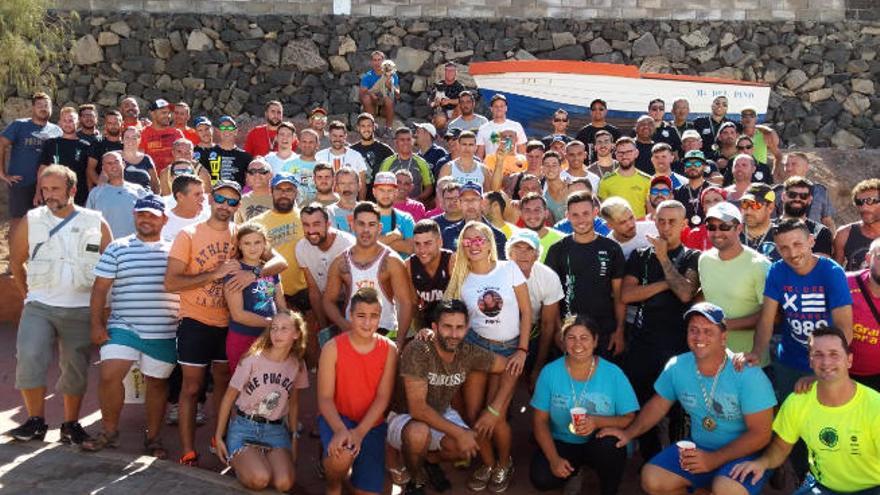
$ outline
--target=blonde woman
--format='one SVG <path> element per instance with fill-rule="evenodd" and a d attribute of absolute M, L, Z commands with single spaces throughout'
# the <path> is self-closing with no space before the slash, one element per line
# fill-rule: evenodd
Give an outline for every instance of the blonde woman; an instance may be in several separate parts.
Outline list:
<path fill-rule="evenodd" d="M 492 231 L 483 223 L 472 221 L 466 224 L 458 239 L 458 251 L 445 298 L 463 300 L 468 307 L 471 327 L 464 341 L 508 358 L 507 372 L 513 375 L 521 374 L 527 357 L 532 314 L 526 281 L 516 263 L 499 260 Z M 468 484 L 470 490 L 479 491 L 489 488 L 496 493 L 504 492 L 509 485 L 512 472 L 511 443 L 511 429 L 505 418 L 506 407 L 496 410 L 485 404 L 486 397 L 494 397 L 499 387 L 500 377 L 479 372 L 469 372 L 463 389 L 467 421 L 473 425 L 484 408 L 500 418 L 490 439 L 480 439 L 480 455 L 484 464 L 474 472 Z"/>

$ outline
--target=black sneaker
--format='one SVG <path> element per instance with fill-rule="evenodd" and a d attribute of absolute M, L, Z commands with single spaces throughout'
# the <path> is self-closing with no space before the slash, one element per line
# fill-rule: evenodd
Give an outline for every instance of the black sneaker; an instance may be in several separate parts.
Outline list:
<path fill-rule="evenodd" d="M 424 468 L 426 474 L 428 478 L 428 482 L 434 491 L 440 492 L 444 492 L 451 489 L 451 484 L 443 470 L 438 464 L 426 462 Z"/>
<path fill-rule="evenodd" d="M 25 423 L 5 433 L 14 439 L 19 441 L 44 440 L 44 438 L 48 428 L 43 417 L 29 417 Z"/>
<path fill-rule="evenodd" d="M 80 445 L 83 441 L 92 440 L 90 436 L 82 427 L 79 422 L 73 421 L 62 423 L 60 431 L 60 442 L 67 444 L 73 444 Z"/>
<path fill-rule="evenodd" d="M 425 495 L 426 493 L 423 485 L 417 483 L 413 481 L 409 481 L 411 482 L 407 483 L 403 490 L 403 495 Z"/>

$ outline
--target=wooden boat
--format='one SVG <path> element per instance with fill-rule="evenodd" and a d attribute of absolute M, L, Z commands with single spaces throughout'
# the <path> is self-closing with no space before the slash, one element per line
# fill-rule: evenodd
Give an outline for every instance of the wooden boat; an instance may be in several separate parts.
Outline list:
<path fill-rule="evenodd" d="M 509 105 L 508 118 L 520 122 L 531 137 L 549 133 L 553 112 L 561 107 L 568 112 L 571 122 L 568 132 L 572 133 L 590 121 L 589 103 L 596 98 L 603 98 L 608 104 L 607 120 L 624 130 L 630 130 L 639 116 L 647 114 L 649 102 L 656 97 L 666 102 L 666 120 L 671 120 L 672 102 L 679 98 L 686 98 L 690 105 L 690 120 L 710 114 L 712 100 L 719 95 L 727 96 L 729 104 L 728 116 L 738 121 L 741 109 L 750 106 L 757 109 L 758 121 L 762 122 L 766 114 L 771 87 L 763 83 L 697 76 L 650 73 L 640 73 L 637 66 L 591 62 L 545 60 L 474 62 L 469 65 L 469 73 L 474 79 L 483 100 L 488 101 L 496 92 L 505 95 Z"/>

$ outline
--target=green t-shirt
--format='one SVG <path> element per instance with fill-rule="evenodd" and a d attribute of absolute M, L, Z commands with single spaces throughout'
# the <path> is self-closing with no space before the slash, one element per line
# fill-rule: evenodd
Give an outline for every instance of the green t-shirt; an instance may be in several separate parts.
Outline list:
<path fill-rule="evenodd" d="M 743 252 L 732 260 L 721 260 L 715 248 L 705 251 L 699 259 L 698 267 L 702 291 L 706 300 L 721 307 L 727 319 L 741 318 L 758 312 L 762 305 L 765 280 L 771 264 L 768 258 L 745 246 Z M 735 352 L 748 352 L 752 349 L 755 329 L 728 330 L 728 347 Z M 761 366 L 766 366 L 769 362 L 769 355 L 763 355 Z"/>
<path fill-rule="evenodd" d="M 552 228 L 548 228 L 547 232 L 544 236 L 540 238 L 540 244 L 542 248 L 542 252 L 540 257 L 540 261 L 542 264 L 545 260 L 550 247 L 551 246 L 566 236 L 566 235 Z"/>
<path fill-rule="evenodd" d="M 640 219 L 646 217 L 646 205 L 650 188 L 651 177 L 643 172 L 637 171 L 633 176 L 622 176 L 619 170 L 612 173 L 600 180 L 598 194 L 601 201 L 613 196 L 619 196 L 626 200 L 630 205 L 636 219 Z"/>
<path fill-rule="evenodd" d="M 817 400 L 817 384 L 804 394 L 790 394 L 783 404 L 773 424 L 773 429 L 786 443 L 793 444 L 800 438 L 804 440 L 809 450 L 810 471 L 819 483 L 833 490 L 847 493 L 880 486 L 880 397 L 880 393 L 857 383 L 856 394 L 847 404 L 837 407 L 826 407 Z"/>

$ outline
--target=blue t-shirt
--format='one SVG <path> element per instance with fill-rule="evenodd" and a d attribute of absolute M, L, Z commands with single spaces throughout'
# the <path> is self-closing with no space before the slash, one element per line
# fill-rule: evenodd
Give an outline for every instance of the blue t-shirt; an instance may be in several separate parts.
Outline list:
<path fill-rule="evenodd" d="M 782 259 L 772 264 L 765 283 L 764 295 L 778 302 L 783 311 L 783 320 L 780 326 L 782 338 L 776 350 L 778 360 L 785 365 L 805 371 L 810 371 L 808 352 L 808 339 L 818 324 L 832 324 L 832 310 L 839 307 L 853 304 L 844 271 L 834 260 L 820 256 L 816 265 L 806 276 L 797 275 Z"/>
<path fill-rule="evenodd" d="M 382 228 L 382 235 L 386 235 L 392 231 L 392 224 L 395 223 L 395 228 L 401 232 L 404 240 L 411 239 L 414 235 L 414 230 L 415 222 L 413 218 L 410 214 L 397 209 L 392 209 L 394 218 L 393 220 L 391 214 L 381 216 Z M 397 253 L 403 256 L 409 256 L 402 253 Z"/>
<path fill-rule="evenodd" d="M 280 279 L 278 275 L 271 275 L 258 278 L 246 288 L 242 290 L 243 309 L 264 317 L 272 317 L 276 314 L 275 295 L 275 289 Z M 229 325 L 229 330 L 242 335 L 253 336 L 259 336 L 265 329 L 265 327 L 253 327 L 239 323 L 230 318 Z M 253 270 L 254 267 L 241 262 L 240 265 L 243 270 Z M 231 274 L 227 279 L 231 278 Z"/>
<path fill-rule="evenodd" d="M 373 70 L 367 72 L 361 77 L 360 86 L 369 89 L 373 87 L 376 82 L 380 79 L 381 75 Z M 392 77 L 392 81 L 394 86 L 399 88 L 399 78 L 396 72 Z"/>
<path fill-rule="evenodd" d="M 691 424 L 691 438 L 701 448 L 713 451 L 718 450 L 743 434 L 747 429 L 744 416 L 768 409 L 776 405 L 776 398 L 770 381 L 760 368 L 747 367 L 741 372 L 735 372 L 732 362 L 734 354 L 728 348 L 727 353 L 728 359 L 720 374 L 712 402 L 713 411 L 709 415 L 700 383 L 707 394 L 711 393 L 714 377 L 699 376 L 694 355 L 690 352 L 676 356 L 669 360 L 664 370 L 654 384 L 655 391 L 666 400 L 679 402 L 692 419 Z M 708 416 L 712 417 L 717 425 L 713 431 L 708 431 L 703 427 L 702 420 Z"/>
<path fill-rule="evenodd" d="M 36 124 L 29 118 L 15 120 L 8 125 L 1 135 L 11 142 L 11 150 L 7 170 L 8 175 L 22 176 L 22 180 L 12 187 L 30 186 L 36 184 L 36 175 L 42 150 L 43 143 L 48 139 L 60 137 L 63 133 L 57 125 L 50 123 L 41 126 Z"/>
<path fill-rule="evenodd" d="M 639 404 L 632 386 L 620 368 L 614 364 L 600 358 L 590 382 L 572 381 L 565 365 L 565 358 L 562 357 L 546 365 L 540 373 L 530 405 L 536 409 L 550 413 L 550 430 L 554 439 L 571 444 L 584 444 L 593 436 L 577 436 L 568 429 L 571 422 L 570 408 L 575 407 L 572 391 L 579 397 L 585 397 L 582 403 L 578 400 L 578 406 L 586 409 L 588 415 L 599 416 L 620 416 L 639 410 Z"/>

